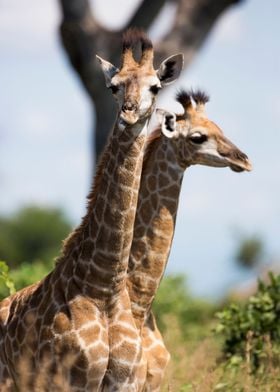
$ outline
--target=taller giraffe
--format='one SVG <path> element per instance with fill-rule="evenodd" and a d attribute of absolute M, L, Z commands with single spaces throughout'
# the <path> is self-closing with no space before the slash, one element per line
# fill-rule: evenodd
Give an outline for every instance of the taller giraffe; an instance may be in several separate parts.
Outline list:
<path fill-rule="evenodd" d="M 141 342 L 132 315 L 126 284 L 126 274 L 133 230 L 148 122 L 153 110 L 157 90 L 176 79 L 182 69 L 182 55 L 177 55 L 165 60 L 157 71 L 153 68 L 153 50 L 151 41 L 140 31 L 131 31 L 124 35 L 121 69 L 98 57 L 105 77 L 107 87 L 113 91 L 119 105 L 117 120 L 97 171 L 94 185 L 90 194 L 87 213 L 80 225 L 65 242 L 63 253 L 52 272 L 40 282 L 24 289 L 3 301 L 0 306 L 0 385 L 12 379 L 17 388 L 21 389 L 22 367 L 30 372 L 29 385 L 25 385 L 25 390 L 38 389 L 36 376 L 43 369 L 45 376 L 40 378 L 40 391 L 55 389 L 58 369 L 65 390 L 78 391 L 138 391 L 136 373 L 141 356 Z M 141 42 L 142 54 L 140 61 L 136 61 L 133 56 L 133 47 Z"/>
<path fill-rule="evenodd" d="M 134 233 L 130 256 L 127 283 L 129 290 L 133 315 L 138 327 L 142 332 L 143 345 L 148 362 L 148 368 L 146 386 L 146 391 L 158 391 L 169 359 L 169 354 L 164 345 L 151 310 L 151 306 L 166 266 L 174 234 L 180 191 L 185 170 L 190 166 L 196 164 L 218 167 L 229 167 L 235 171 L 251 170 L 251 165 L 246 155 L 242 152 L 225 137 L 219 127 L 207 118 L 204 110 L 204 106 L 209 97 L 201 91 L 193 92 L 182 91 L 177 95 L 177 99 L 184 109 L 184 113 L 179 115 L 161 110 L 157 112 L 162 127 L 155 130 L 145 153 L 135 222 Z"/>

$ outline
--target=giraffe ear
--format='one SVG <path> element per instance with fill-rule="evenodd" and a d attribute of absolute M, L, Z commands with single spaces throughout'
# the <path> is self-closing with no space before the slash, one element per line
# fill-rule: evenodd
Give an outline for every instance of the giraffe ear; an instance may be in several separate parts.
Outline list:
<path fill-rule="evenodd" d="M 178 136 L 178 132 L 176 130 L 176 116 L 173 112 L 169 112 L 162 109 L 157 109 L 156 112 L 157 118 L 161 126 L 161 130 L 164 136 L 168 138 L 172 138 Z"/>
<path fill-rule="evenodd" d="M 179 76 L 183 67 L 183 54 L 178 54 L 169 57 L 161 63 L 160 67 L 157 71 L 157 75 L 160 81 L 162 86 L 168 85 L 169 84 L 176 80 Z"/>
<path fill-rule="evenodd" d="M 107 87 L 110 87 L 111 85 L 111 80 L 115 74 L 119 72 L 119 69 L 109 62 L 101 58 L 100 56 L 96 55 L 96 57 L 98 60 L 100 64 L 102 70 L 105 77 L 105 82 Z"/>

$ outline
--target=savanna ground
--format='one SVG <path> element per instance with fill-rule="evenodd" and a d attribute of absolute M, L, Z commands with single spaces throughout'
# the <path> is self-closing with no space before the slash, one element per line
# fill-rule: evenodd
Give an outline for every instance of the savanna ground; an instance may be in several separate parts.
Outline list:
<path fill-rule="evenodd" d="M 228 305 L 213 305 L 190 297 L 182 287 L 183 277 L 167 277 L 163 282 L 154 307 L 158 317 L 165 343 L 171 354 L 171 358 L 163 391 L 178 391 L 182 392 L 189 391 L 197 392 L 224 391 L 245 392 L 258 391 L 280 391 L 279 352 L 277 347 L 280 341 L 272 343 L 264 338 L 264 343 L 260 348 L 260 356 L 262 359 L 258 368 L 254 368 L 253 361 L 257 344 L 248 337 L 244 343 L 244 355 L 240 355 L 242 351 L 237 349 L 236 355 L 225 354 L 225 335 L 217 332 L 222 330 L 221 325 L 225 317 L 229 319 L 230 315 L 224 311 Z M 171 286 L 175 289 L 175 298 L 170 298 Z M 175 299 L 175 312 L 172 311 L 172 303 Z M 217 314 L 223 314 L 218 320 Z M 278 299 L 280 293 L 278 286 Z"/>
<path fill-rule="evenodd" d="M 280 391 L 280 321 L 280 276 L 271 275 L 269 283 L 259 285 L 258 293 L 241 303 L 231 306 L 229 299 L 224 299 L 223 303 L 215 304 L 191 297 L 187 289 L 187 280 L 182 276 L 167 276 L 162 282 L 153 307 L 156 315 L 159 327 L 163 334 L 165 343 L 171 355 L 171 359 L 162 391 L 181 392 L 189 391 L 198 392 L 218 391 L 249 392 L 272 392 Z M 15 288 L 19 289 L 40 279 L 52 268 L 53 258 L 58 254 L 61 240 L 66 237 L 70 229 L 70 224 L 59 210 L 45 210 L 35 207 L 29 207 L 9 218 L 0 218 L 1 237 L 0 242 L 0 260 L 6 260 L 10 270 L 4 262 L 0 262 L 0 300 L 11 293 Z"/>
<path fill-rule="evenodd" d="M 258 391 L 280 391 L 280 383 L 279 366 L 270 365 L 268 369 L 261 370 L 259 374 L 255 374 L 251 372 L 251 367 L 245 361 L 230 365 L 223 361 L 222 354 L 222 340 L 214 336 L 211 329 L 215 324 L 214 320 L 202 325 L 197 326 L 196 336 L 188 339 L 184 339 L 178 326 L 175 319 L 171 317 L 167 319 L 171 329 L 164 334 L 164 340 L 171 354 L 171 361 L 168 370 L 165 383 L 162 391 L 174 392 L 177 391 L 183 392 L 187 391 L 200 392 L 223 391 L 248 392 Z"/>

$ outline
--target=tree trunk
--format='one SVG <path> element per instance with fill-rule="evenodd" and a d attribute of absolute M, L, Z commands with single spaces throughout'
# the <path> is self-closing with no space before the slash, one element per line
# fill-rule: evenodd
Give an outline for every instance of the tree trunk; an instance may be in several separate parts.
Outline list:
<path fill-rule="evenodd" d="M 120 56 L 122 31 L 112 32 L 99 25 L 91 11 L 89 0 L 59 0 L 62 13 L 62 22 L 60 28 L 61 40 L 73 67 L 78 74 L 91 99 L 93 112 L 95 107 L 95 123 L 93 127 L 95 131 L 92 142 L 95 153 L 95 160 L 97 161 L 104 147 L 116 116 L 116 109 L 110 94 L 106 89 L 103 75 L 95 58 L 97 53 L 117 66 Z M 167 34 L 155 47 L 155 59 L 156 65 L 165 58 L 177 52 L 184 52 L 185 60 L 183 64 L 187 67 L 208 35 L 211 29 L 222 12 L 232 4 L 239 3 L 243 0 L 173 0 L 177 5 L 176 15 L 173 21 L 169 19 L 170 28 Z M 167 0 L 143 0 L 133 16 L 124 29 L 133 26 L 148 29 Z"/>
<path fill-rule="evenodd" d="M 95 101 L 95 137 L 92 138 L 93 147 L 92 147 L 95 152 L 95 161 L 97 162 L 99 157 L 102 152 L 107 140 L 108 136 L 112 129 L 116 116 L 116 104 L 112 97 L 107 97 L 111 93 L 105 90 L 106 94 L 101 94 Z"/>

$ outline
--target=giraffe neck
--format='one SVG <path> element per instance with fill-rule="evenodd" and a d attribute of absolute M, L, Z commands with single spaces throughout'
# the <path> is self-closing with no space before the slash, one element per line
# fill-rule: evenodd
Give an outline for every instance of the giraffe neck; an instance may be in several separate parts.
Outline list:
<path fill-rule="evenodd" d="M 68 239 L 64 247 L 64 253 L 57 266 L 64 264 L 62 273 L 67 282 L 68 292 L 73 291 L 71 284 L 82 294 L 102 300 L 111 299 L 124 287 L 127 269 L 137 203 L 147 129 L 147 120 L 132 126 L 126 127 L 117 122 L 100 162 L 92 191 L 89 196 L 88 211 L 81 224 Z"/>
<path fill-rule="evenodd" d="M 139 328 L 144 321 L 145 317 L 149 310 L 159 285 L 165 269 L 169 254 L 174 234 L 177 210 L 179 197 L 184 170 L 177 162 L 175 145 L 164 137 L 159 137 L 149 145 L 145 155 L 141 179 L 133 239 L 130 255 L 127 282 L 132 308 L 133 315 Z"/>

